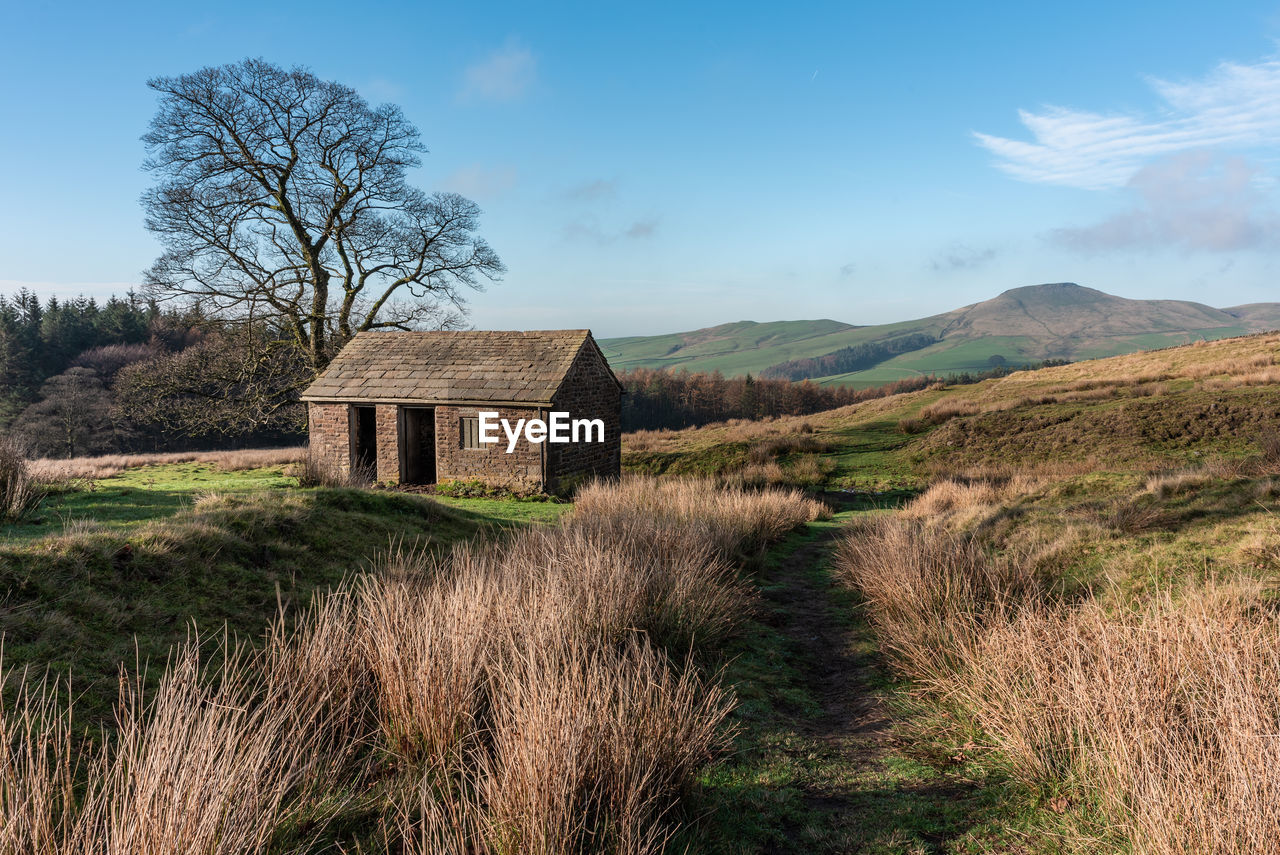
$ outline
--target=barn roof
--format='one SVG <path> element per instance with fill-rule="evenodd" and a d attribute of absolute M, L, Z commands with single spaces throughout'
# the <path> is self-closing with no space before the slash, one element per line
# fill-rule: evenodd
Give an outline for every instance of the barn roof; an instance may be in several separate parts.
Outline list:
<path fill-rule="evenodd" d="M 302 395 L 302 400 L 351 402 L 368 401 L 439 403 L 447 402 L 550 403 L 584 344 L 598 350 L 589 330 L 530 331 L 363 332 L 355 335 Z"/>

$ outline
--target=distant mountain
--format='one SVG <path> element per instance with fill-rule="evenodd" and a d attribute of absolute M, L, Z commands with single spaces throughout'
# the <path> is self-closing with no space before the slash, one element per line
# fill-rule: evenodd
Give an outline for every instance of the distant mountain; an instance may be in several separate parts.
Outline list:
<path fill-rule="evenodd" d="M 1012 366 L 1054 358 L 1087 359 L 1280 328 L 1280 303 L 1256 303 L 1222 310 L 1190 301 L 1125 299 L 1069 282 L 1013 288 L 994 298 L 931 317 L 891 324 L 859 326 L 828 320 L 756 323 L 744 321 L 683 333 L 600 340 L 614 368 L 659 367 L 697 371 L 720 371 L 727 376 L 764 372 L 782 366 L 820 372 L 837 370 L 842 365 L 857 367 L 840 373 L 809 373 L 821 382 L 866 386 L 911 376 L 984 370 L 1001 359 Z"/>

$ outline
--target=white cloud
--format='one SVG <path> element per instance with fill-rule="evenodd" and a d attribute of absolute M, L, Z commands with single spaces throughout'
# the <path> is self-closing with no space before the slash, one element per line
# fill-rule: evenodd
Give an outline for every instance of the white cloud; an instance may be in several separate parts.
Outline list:
<path fill-rule="evenodd" d="M 1057 184 L 1090 189 L 1123 187 L 1134 174 L 1152 159 L 1194 149 L 1210 148 L 1253 148 L 1280 143 L 1280 60 L 1272 59 L 1249 65 L 1223 63 L 1199 81 L 1175 82 L 1152 78 L 1148 81 L 1164 105 L 1153 117 L 1122 113 L 1110 115 L 1061 107 L 1048 107 L 1039 112 L 1020 110 L 1018 116 L 1035 141 L 1027 142 L 975 132 L 977 142 L 997 157 L 996 166 L 1014 177 L 1029 182 Z"/>
<path fill-rule="evenodd" d="M 500 196 L 515 185 L 517 180 L 516 170 L 511 167 L 499 167 L 487 168 L 478 164 L 472 164 L 455 170 L 441 180 L 439 188 L 477 199 L 489 199 Z"/>
<path fill-rule="evenodd" d="M 1128 182 L 1127 190 L 1136 197 L 1134 207 L 1091 227 L 1057 229 L 1049 236 L 1052 241 L 1075 250 L 1093 252 L 1138 248 L 1174 247 L 1186 250 L 1228 251 L 1268 248 L 1280 245 L 1280 219 L 1260 189 L 1262 173 L 1257 166 L 1238 156 L 1228 157 L 1205 149 L 1173 155 L 1139 169 Z"/>
<path fill-rule="evenodd" d="M 465 70 L 463 84 L 459 94 L 461 100 L 511 101 L 520 97 L 533 86 L 537 73 L 537 61 L 531 51 L 514 40 L 509 40 L 502 48 L 489 54 L 486 58 L 470 66 Z"/>

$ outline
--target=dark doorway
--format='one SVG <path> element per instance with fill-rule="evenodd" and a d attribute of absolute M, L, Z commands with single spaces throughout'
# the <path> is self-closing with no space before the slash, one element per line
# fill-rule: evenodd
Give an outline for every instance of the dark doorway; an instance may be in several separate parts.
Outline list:
<path fill-rule="evenodd" d="M 435 415 L 434 409 L 402 407 L 400 411 L 400 448 L 401 482 L 407 484 L 431 484 L 436 482 Z"/>
<path fill-rule="evenodd" d="M 375 406 L 353 406 L 351 413 L 352 443 L 352 473 L 357 479 L 372 481 L 376 477 L 377 463 L 377 439 Z"/>

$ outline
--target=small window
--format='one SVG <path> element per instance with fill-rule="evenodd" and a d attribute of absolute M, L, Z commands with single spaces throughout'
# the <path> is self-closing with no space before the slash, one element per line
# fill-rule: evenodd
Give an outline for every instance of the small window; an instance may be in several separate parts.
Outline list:
<path fill-rule="evenodd" d="M 464 418 L 460 418 L 460 432 L 462 448 L 472 450 L 478 450 L 482 448 L 479 438 L 479 418 Z"/>

